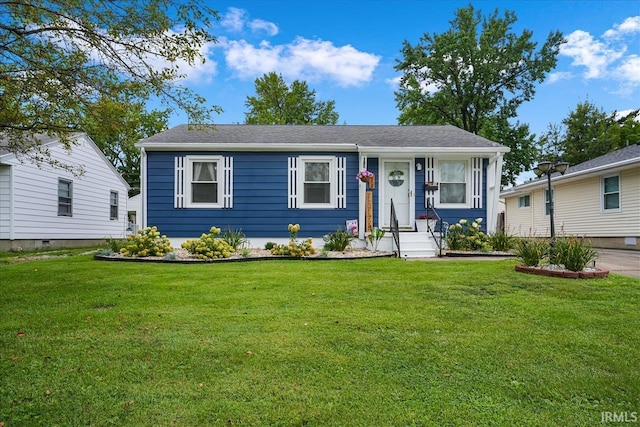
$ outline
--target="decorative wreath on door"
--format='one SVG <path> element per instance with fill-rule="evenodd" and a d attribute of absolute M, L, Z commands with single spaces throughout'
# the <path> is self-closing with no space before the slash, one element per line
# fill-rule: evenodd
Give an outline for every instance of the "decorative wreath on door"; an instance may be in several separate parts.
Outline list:
<path fill-rule="evenodd" d="M 394 170 L 390 172 L 388 176 L 388 180 L 391 185 L 395 187 L 401 186 L 404 182 L 404 172 L 400 170 Z"/>

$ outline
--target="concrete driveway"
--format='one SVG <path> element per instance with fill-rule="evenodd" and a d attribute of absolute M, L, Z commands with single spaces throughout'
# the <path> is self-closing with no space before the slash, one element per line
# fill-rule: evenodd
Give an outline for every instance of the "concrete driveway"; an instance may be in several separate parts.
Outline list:
<path fill-rule="evenodd" d="M 623 250 L 613 249 L 597 249 L 599 257 L 596 261 L 596 267 L 607 269 L 612 273 L 638 278 L 640 278 L 640 251 Z"/>

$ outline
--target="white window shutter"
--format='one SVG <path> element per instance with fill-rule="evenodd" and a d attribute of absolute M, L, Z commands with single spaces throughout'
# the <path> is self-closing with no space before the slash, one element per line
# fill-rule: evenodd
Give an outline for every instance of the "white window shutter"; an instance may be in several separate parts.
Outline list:
<path fill-rule="evenodd" d="M 346 157 L 338 157 L 337 160 L 337 208 L 341 209 L 346 208 Z"/>
<path fill-rule="evenodd" d="M 297 209 L 298 207 L 297 181 L 299 161 L 298 157 L 289 157 L 288 160 L 288 209 Z"/>
<path fill-rule="evenodd" d="M 435 167 L 435 159 L 432 157 L 425 157 L 425 183 L 429 182 L 434 183 L 436 182 Z M 435 190 L 429 190 L 425 192 L 425 207 L 429 206 L 434 207 L 435 205 Z"/>
<path fill-rule="evenodd" d="M 175 157 L 174 162 L 174 208 L 185 208 L 185 178 L 184 157 Z"/>
<path fill-rule="evenodd" d="M 482 186 L 483 185 L 482 178 L 482 170 L 483 158 L 472 158 L 472 207 L 478 209 L 482 208 Z"/>
<path fill-rule="evenodd" d="M 228 209 L 233 208 L 233 157 L 223 157 L 223 207 Z"/>

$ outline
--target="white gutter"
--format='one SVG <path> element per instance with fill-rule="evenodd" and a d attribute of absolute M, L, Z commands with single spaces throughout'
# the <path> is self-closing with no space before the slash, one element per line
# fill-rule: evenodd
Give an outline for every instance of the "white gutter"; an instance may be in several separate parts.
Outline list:
<path fill-rule="evenodd" d="M 169 143 L 147 142 L 135 144 L 136 147 L 154 151 L 167 151 L 184 150 L 188 149 L 193 151 L 204 150 L 208 151 L 212 150 L 225 151 L 330 151 L 334 150 L 345 151 L 357 151 L 357 146 L 354 144 L 345 144 L 341 143 L 335 144 L 309 144 L 255 143 Z"/>
<path fill-rule="evenodd" d="M 400 153 L 404 155 L 411 154 L 458 154 L 468 156 L 487 156 L 496 153 L 505 153 L 511 150 L 507 147 L 482 147 L 470 149 L 469 147 L 364 147 L 358 146 L 358 152 L 366 154 L 377 154 Z"/>

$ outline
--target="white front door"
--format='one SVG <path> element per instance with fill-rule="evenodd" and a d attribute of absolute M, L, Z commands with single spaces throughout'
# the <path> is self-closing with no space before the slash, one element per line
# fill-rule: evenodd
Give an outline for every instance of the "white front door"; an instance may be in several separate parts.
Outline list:
<path fill-rule="evenodd" d="M 390 224 L 391 208 L 392 199 L 399 227 L 408 227 L 413 228 L 414 215 L 413 185 L 413 173 L 412 162 L 408 160 L 382 161 L 382 172 L 380 177 L 381 199 L 380 207 L 379 218 L 382 218 L 382 227 L 389 227 Z"/>

